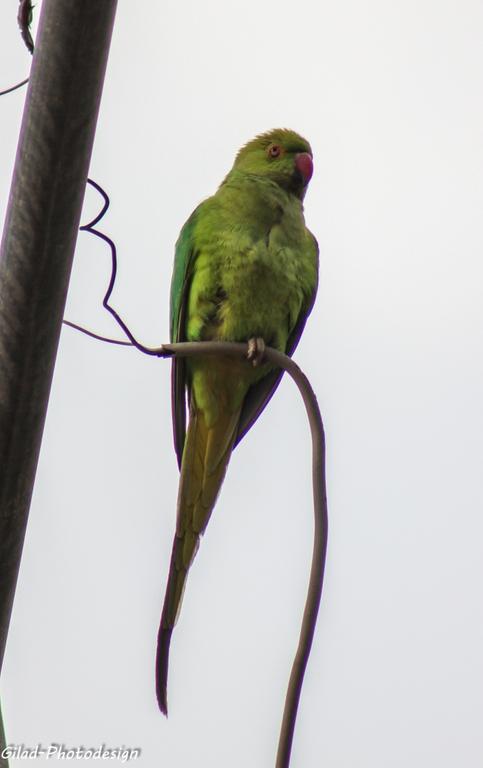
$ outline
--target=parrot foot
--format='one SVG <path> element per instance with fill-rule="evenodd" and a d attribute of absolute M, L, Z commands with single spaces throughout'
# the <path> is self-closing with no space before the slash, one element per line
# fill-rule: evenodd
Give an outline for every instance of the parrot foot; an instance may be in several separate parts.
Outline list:
<path fill-rule="evenodd" d="M 253 337 L 248 340 L 248 347 L 247 356 L 248 360 L 252 361 L 253 366 L 256 367 L 263 361 L 265 350 L 265 343 L 263 338 L 259 337 Z"/>

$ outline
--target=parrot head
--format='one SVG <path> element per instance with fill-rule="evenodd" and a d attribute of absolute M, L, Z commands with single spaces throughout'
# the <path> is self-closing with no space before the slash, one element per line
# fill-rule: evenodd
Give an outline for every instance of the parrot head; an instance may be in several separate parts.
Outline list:
<path fill-rule="evenodd" d="M 255 176 L 269 178 L 287 191 L 302 199 L 313 172 L 312 150 L 308 142 L 295 132 L 287 129 L 275 129 L 258 136 L 241 148 L 236 157 L 233 169 Z"/>

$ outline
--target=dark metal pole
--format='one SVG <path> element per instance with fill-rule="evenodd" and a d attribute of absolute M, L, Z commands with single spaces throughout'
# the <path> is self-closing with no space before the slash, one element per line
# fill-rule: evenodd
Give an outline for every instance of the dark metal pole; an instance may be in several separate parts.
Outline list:
<path fill-rule="evenodd" d="M 44 0 L 24 112 L 0 255 L 0 667 L 2 663 L 48 400 L 100 101 L 117 0 Z"/>

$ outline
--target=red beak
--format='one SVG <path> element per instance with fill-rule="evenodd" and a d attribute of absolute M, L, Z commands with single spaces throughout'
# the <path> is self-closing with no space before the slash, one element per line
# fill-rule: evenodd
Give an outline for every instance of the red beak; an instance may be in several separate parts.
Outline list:
<path fill-rule="evenodd" d="M 307 185 L 311 178 L 313 173 L 313 162 L 312 158 L 310 154 L 304 152 L 296 155 L 295 160 L 295 166 L 302 176 L 304 182 L 304 186 Z"/>

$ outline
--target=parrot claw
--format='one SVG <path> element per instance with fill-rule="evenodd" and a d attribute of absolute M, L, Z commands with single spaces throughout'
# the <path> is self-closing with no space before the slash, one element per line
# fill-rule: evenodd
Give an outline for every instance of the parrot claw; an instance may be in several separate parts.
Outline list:
<path fill-rule="evenodd" d="M 255 338 L 249 338 L 248 344 L 248 348 L 247 355 L 248 360 L 252 361 L 253 366 L 256 367 L 263 361 L 265 350 L 265 343 L 263 338 L 259 337 Z"/>

